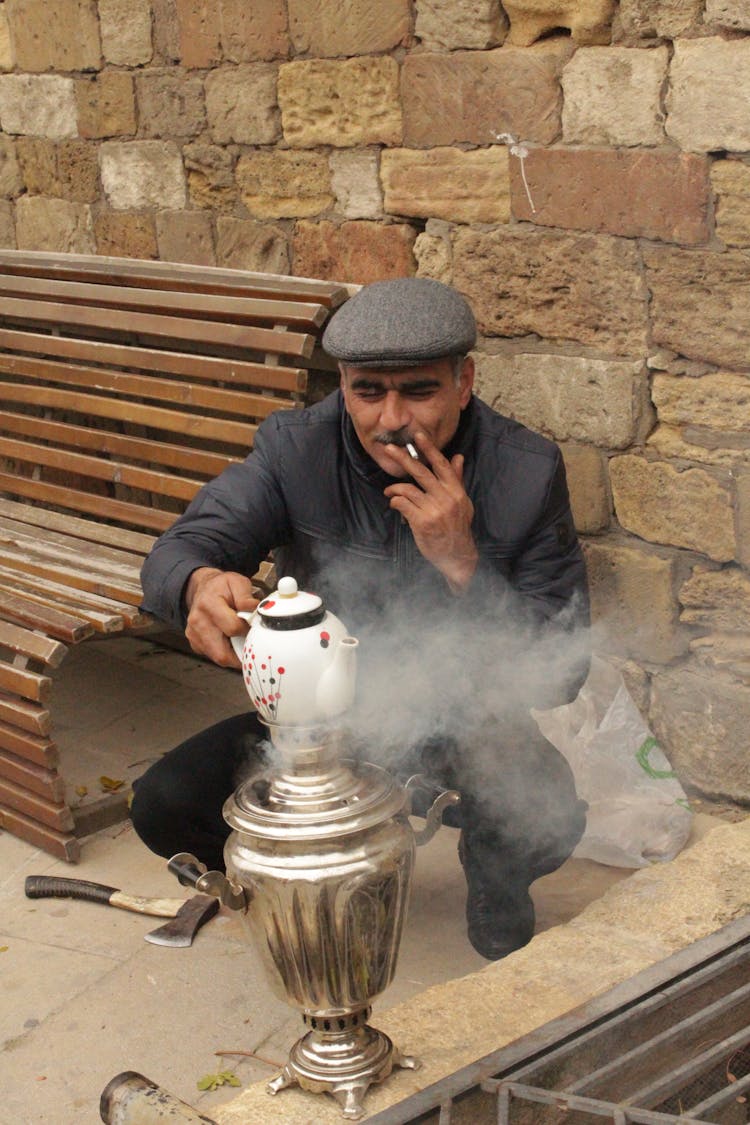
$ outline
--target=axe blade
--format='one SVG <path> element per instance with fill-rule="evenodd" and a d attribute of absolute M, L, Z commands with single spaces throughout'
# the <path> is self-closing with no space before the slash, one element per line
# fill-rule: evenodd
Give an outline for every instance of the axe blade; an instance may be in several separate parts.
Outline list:
<path fill-rule="evenodd" d="M 172 947 L 189 947 L 199 929 L 219 911 L 219 900 L 211 895 L 198 894 L 185 902 L 174 917 L 170 921 L 145 935 L 145 940 L 156 945 Z"/>

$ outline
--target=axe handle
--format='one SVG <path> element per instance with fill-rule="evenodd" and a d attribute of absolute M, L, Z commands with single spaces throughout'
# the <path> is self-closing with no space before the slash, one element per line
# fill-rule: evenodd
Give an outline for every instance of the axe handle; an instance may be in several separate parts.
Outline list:
<path fill-rule="evenodd" d="M 28 876 L 25 881 L 25 895 L 30 898 L 68 898 L 101 903 L 138 913 L 170 918 L 174 917 L 183 904 L 183 900 L 138 897 L 129 895 L 116 888 L 86 880 L 52 876 Z"/>

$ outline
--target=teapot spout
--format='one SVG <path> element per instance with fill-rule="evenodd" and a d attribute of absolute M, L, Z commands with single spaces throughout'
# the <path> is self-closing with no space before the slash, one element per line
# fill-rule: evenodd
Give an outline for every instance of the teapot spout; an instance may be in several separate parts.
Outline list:
<path fill-rule="evenodd" d="M 354 701 L 356 682 L 356 652 L 359 641 L 350 635 L 340 639 L 331 663 L 321 677 L 317 692 L 317 705 L 321 717 L 332 718 L 343 713 L 350 708 Z"/>

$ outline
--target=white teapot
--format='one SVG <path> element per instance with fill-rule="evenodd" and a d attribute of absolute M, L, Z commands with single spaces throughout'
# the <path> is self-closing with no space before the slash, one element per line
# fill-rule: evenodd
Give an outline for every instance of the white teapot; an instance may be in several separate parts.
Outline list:
<path fill-rule="evenodd" d="M 249 694 L 261 718 L 269 723 L 314 725 L 342 714 L 353 704 L 356 680 L 356 651 L 359 641 L 350 636 L 344 624 L 326 609 L 320 596 L 299 590 L 294 577 L 284 577 L 279 580 L 277 590 L 262 601 L 253 613 L 240 612 L 239 616 L 250 624 L 246 638 L 231 637 L 232 644 L 241 662 L 244 681 Z"/>

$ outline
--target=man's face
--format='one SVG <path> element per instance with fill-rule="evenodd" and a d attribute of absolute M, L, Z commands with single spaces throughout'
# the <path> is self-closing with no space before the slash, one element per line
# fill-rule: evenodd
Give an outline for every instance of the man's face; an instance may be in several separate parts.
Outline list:
<path fill-rule="evenodd" d="M 363 448 L 386 473 L 397 478 L 404 475 L 401 466 L 389 456 L 386 447 L 389 442 L 402 446 L 413 441 L 416 430 L 424 433 L 442 451 L 456 432 L 461 411 L 470 401 L 474 377 L 474 365 L 470 357 L 464 360 L 460 375 L 456 379 L 453 359 L 446 358 L 426 365 L 397 369 L 372 369 L 341 365 L 341 386 L 346 407 Z"/>

